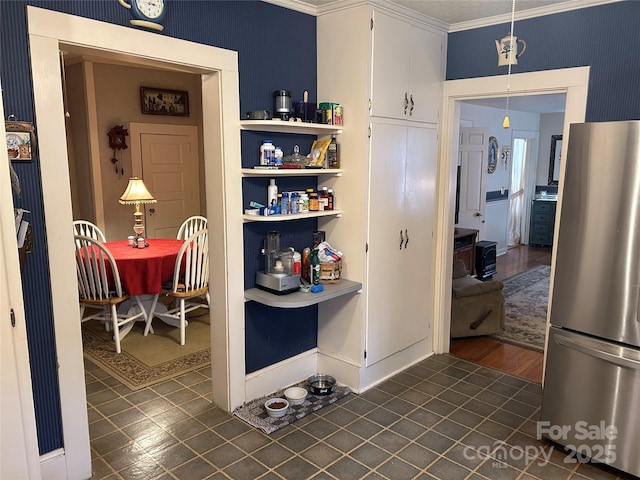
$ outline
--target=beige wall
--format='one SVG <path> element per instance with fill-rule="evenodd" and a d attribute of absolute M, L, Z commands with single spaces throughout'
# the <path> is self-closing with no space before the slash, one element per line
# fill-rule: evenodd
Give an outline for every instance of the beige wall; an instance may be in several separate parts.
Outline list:
<path fill-rule="evenodd" d="M 200 171 L 199 178 L 204 179 L 202 124 L 201 79 L 199 75 L 103 63 L 89 62 L 93 72 L 96 104 L 87 106 L 96 110 L 97 131 L 87 131 L 86 115 L 74 115 L 73 128 L 69 129 L 73 137 L 73 142 L 69 142 L 69 155 L 74 157 L 69 164 L 75 166 L 75 172 L 71 172 L 72 184 L 72 199 L 74 203 L 74 213 L 89 215 L 92 210 L 75 206 L 76 199 L 87 202 L 92 190 L 88 178 L 90 159 L 87 146 L 91 135 L 97 136 L 99 158 L 97 167 L 100 171 L 102 195 L 104 206 L 104 229 L 107 239 L 121 239 L 131 234 L 134 207 L 119 204 L 118 199 L 124 191 L 132 172 L 131 148 L 115 151 L 119 166 L 123 171 L 123 175 L 117 174 L 111 160 L 115 153 L 109 146 L 107 133 L 114 125 L 122 125 L 128 129 L 131 122 L 160 124 L 193 125 L 199 127 L 199 146 Z M 141 86 L 187 91 L 189 95 L 189 112 L 189 117 L 141 114 L 140 90 Z M 84 93 L 75 79 L 73 91 L 68 89 L 69 104 L 84 104 Z M 205 215 L 205 199 L 201 198 L 202 212 Z M 205 192 L 204 183 L 199 191 Z M 74 78 L 78 76 L 75 71 L 71 74 Z"/>

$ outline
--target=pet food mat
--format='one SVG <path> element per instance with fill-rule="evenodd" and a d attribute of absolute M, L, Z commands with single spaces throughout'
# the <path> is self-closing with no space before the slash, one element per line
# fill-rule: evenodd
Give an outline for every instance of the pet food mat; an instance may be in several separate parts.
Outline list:
<path fill-rule="evenodd" d="M 256 399 L 244 404 L 233 411 L 234 415 L 255 427 L 260 429 L 269 434 L 299 419 L 324 407 L 332 404 L 350 394 L 351 390 L 348 387 L 336 385 L 333 392 L 328 395 L 314 395 L 309 392 L 303 404 L 299 405 L 290 405 L 287 412 L 283 417 L 275 418 L 269 416 L 264 407 L 265 401 L 271 398 L 285 398 L 284 393 L 286 388 L 269 395 Z M 305 382 L 293 386 L 305 387 Z"/>

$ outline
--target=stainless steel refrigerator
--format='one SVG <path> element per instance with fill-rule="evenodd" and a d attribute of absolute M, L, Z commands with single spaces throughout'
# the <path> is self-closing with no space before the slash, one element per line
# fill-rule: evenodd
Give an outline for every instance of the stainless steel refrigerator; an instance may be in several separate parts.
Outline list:
<path fill-rule="evenodd" d="M 640 121 L 571 124 L 566 162 L 550 317 L 550 324 L 539 435 L 570 448 L 564 460 L 571 463 L 589 458 L 640 477 L 640 154 Z"/>

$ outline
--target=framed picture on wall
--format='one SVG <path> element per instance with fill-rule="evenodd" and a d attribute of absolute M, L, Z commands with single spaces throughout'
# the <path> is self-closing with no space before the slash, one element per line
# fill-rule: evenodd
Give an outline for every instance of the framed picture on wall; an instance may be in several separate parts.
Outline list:
<path fill-rule="evenodd" d="M 35 136 L 33 124 L 30 122 L 12 121 L 5 121 L 7 154 L 10 160 L 15 161 L 33 161 L 33 152 L 32 150 L 35 146 Z"/>
<path fill-rule="evenodd" d="M 140 87 L 141 93 L 141 106 L 143 114 L 179 116 L 189 116 L 189 104 L 187 91 L 171 90 L 159 88 L 145 87 Z"/>

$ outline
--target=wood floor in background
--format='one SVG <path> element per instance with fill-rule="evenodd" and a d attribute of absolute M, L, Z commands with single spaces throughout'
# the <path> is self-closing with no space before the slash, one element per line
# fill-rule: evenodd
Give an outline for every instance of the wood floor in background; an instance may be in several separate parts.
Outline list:
<path fill-rule="evenodd" d="M 482 336 L 457 339 L 451 341 L 450 353 L 464 359 L 532 381 L 541 383 L 542 378 L 544 357 L 543 353 L 500 342 L 494 339 Z M 493 280 L 501 280 L 539 265 L 551 265 L 551 248 L 534 248 L 523 245 L 509 250 L 507 254 L 497 257 L 497 274 L 493 276 Z"/>

